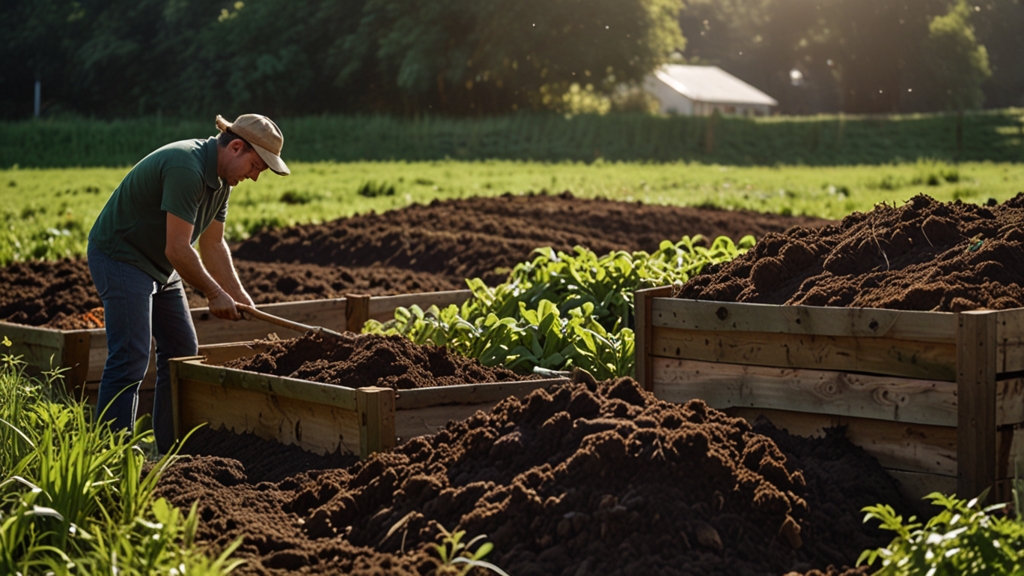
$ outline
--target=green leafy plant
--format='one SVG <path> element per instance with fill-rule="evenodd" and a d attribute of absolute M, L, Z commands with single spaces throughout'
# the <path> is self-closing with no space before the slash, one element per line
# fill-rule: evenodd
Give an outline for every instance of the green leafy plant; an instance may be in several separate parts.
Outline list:
<path fill-rule="evenodd" d="M 706 247 L 703 237 L 683 237 L 679 242 L 663 241 L 656 253 L 616 251 L 600 257 L 588 249 L 577 247 L 569 254 L 542 247 L 534 251 L 534 259 L 516 265 L 504 283 L 491 288 L 479 279 L 466 280 L 473 296 L 461 306 L 420 308 L 416 306 L 396 310 L 394 319 L 385 323 L 369 321 L 363 332 L 404 335 L 417 343 L 444 346 L 458 354 L 477 359 L 487 366 L 501 365 L 525 373 L 536 367 L 558 370 L 583 368 L 599 379 L 632 374 L 634 367 L 634 290 L 686 281 L 709 265 L 729 260 L 751 248 L 755 238 L 746 235 L 738 244 L 723 235 Z"/>
<path fill-rule="evenodd" d="M 925 498 L 943 509 L 924 525 L 912 515 L 906 522 L 888 505 L 869 506 L 863 509 L 866 513 L 865 521 L 878 520 L 882 529 L 895 532 L 896 536 L 887 547 L 862 552 L 857 565 L 864 563 L 871 565 L 880 560 L 881 569 L 875 574 L 887 576 L 925 575 L 929 576 L 1006 575 L 1024 573 L 1024 523 L 1017 517 L 1007 516 L 1005 503 L 982 508 L 986 493 L 969 501 L 933 492 Z"/>
<path fill-rule="evenodd" d="M 450 532 L 440 525 L 440 543 L 432 545 L 440 560 L 440 565 L 436 571 L 437 575 L 454 575 L 463 576 L 469 573 L 473 568 L 481 568 L 503 576 L 509 576 L 505 571 L 484 559 L 493 549 L 493 544 L 489 542 L 481 542 L 475 551 L 471 551 L 472 547 L 487 537 L 481 534 L 466 542 L 461 541 L 467 533 L 463 530 L 458 530 Z"/>

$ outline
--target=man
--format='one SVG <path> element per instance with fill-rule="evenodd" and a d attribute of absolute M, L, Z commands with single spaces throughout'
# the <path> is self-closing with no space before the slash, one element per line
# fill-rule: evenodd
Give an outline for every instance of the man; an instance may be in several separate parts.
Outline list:
<path fill-rule="evenodd" d="M 280 157 L 284 137 L 275 123 L 265 116 L 245 113 L 230 124 L 218 115 L 215 122 L 220 136 L 171 143 L 147 155 L 129 172 L 111 196 L 90 231 L 88 253 L 90 271 L 104 307 L 108 353 L 99 389 L 97 412 L 116 429 L 133 428 L 137 406 L 139 385 L 148 367 L 151 338 L 156 340 L 157 373 L 153 413 L 153 426 L 159 452 L 164 453 L 174 444 L 168 358 L 195 355 L 199 349 L 182 281 L 192 285 L 207 297 L 211 313 L 220 318 L 236 320 L 241 317 L 234 303 L 253 304 L 238 278 L 223 233 L 231 188 L 247 178 L 255 181 L 267 167 L 283 176 L 291 172 Z M 199 253 L 192 246 L 198 239 Z"/>

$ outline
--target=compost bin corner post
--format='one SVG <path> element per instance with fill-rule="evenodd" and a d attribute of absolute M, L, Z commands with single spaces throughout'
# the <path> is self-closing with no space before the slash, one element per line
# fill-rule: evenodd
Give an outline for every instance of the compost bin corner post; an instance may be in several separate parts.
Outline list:
<path fill-rule="evenodd" d="M 385 451 L 395 447 L 396 443 L 395 418 L 395 392 L 392 388 L 374 387 L 365 387 L 356 389 L 356 395 L 359 425 L 360 429 L 360 458 L 365 460 L 371 453 Z"/>
<path fill-rule="evenodd" d="M 369 295 L 349 294 L 345 296 L 346 306 L 346 330 L 350 332 L 360 333 L 363 326 L 370 317 L 370 302 L 371 298 Z"/>
<path fill-rule="evenodd" d="M 957 382 L 958 404 L 957 441 L 957 495 L 961 498 L 975 498 L 984 490 L 994 486 L 996 479 L 996 376 L 997 366 L 996 313 L 992 311 L 970 311 L 957 314 Z"/>
<path fill-rule="evenodd" d="M 653 392 L 654 387 L 652 365 L 651 361 L 653 330 L 652 305 L 654 297 L 670 297 L 672 293 L 672 286 L 664 286 L 639 290 L 634 293 L 635 321 L 635 337 L 634 346 L 636 379 L 645 390 Z"/>

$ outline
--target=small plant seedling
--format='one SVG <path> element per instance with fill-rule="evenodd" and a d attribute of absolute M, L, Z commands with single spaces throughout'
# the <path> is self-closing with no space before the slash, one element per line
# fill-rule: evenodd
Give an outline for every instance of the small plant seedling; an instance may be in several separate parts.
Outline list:
<path fill-rule="evenodd" d="M 461 542 L 465 535 L 465 530 L 457 530 L 452 533 L 440 525 L 440 531 L 441 543 L 433 545 L 440 559 L 440 565 L 435 574 L 465 576 L 474 568 L 481 568 L 502 576 L 509 576 L 505 571 L 493 564 L 482 559 L 493 550 L 493 544 L 489 542 L 484 542 L 478 546 L 475 552 L 469 552 L 473 545 L 484 539 L 485 535 L 476 536 L 468 542 Z"/>

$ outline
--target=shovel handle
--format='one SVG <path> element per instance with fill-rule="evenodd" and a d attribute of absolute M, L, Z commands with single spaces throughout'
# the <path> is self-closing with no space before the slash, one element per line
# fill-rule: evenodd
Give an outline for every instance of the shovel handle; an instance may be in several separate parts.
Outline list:
<path fill-rule="evenodd" d="M 246 304 L 236 303 L 236 308 L 249 314 L 255 318 L 262 320 L 299 332 L 315 331 L 317 328 L 289 320 L 264 312 Z"/>

